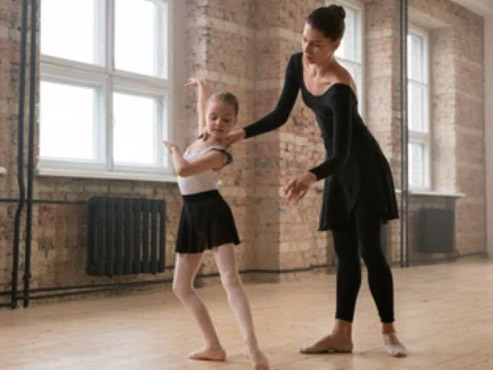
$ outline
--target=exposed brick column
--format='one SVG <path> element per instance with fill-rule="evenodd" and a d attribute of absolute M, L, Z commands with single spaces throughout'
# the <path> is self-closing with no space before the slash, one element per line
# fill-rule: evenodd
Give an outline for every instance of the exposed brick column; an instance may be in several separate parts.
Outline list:
<path fill-rule="evenodd" d="M 365 42 L 366 46 L 365 63 L 365 93 L 366 105 L 365 120 L 370 130 L 376 138 L 391 166 L 396 188 L 400 188 L 401 161 L 400 92 L 400 77 L 399 12 L 399 0 L 376 0 L 365 4 Z M 400 253 L 400 226 L 398 221 L 394 221 L 389 224 L 390 229 L 388 234 L 390 245 L 388 252 L 390 261 L 398 262 Z"/>
<path fill-rule="evenodd" d="M 456 70 L 453 56 L 454 54 L 454 31 L 452 27 L 448 27 L 430 32 L 430 46 L 431 56 L 430 60 L 431 66 L 430 72 L 431 82 L 431 99 L 430 103 L 433 108 L 431 111 L 432 133 L 432 185 L 435 190 L 448 191 L 455 191 L 456 174 L 455 159 L 456 138 L 455 123 L 456 110 L 455 97 L 456 92 L 455 87 Z"/>
<path fill-rule="evenodd" d="M 255 227 L 254 255 L 250 255 L 252 265 L 260 269 L 281 270 L 304 268 L 314 265 L 323 265 L 332 260 L 331 251 L 328 255 L 328 233 L 317 233 L 321 197 L 320 186 L 309 192 L 304 200 L 295 206 L 288 206 L 282 196 L 282 187 L 288 179 L 323 161 L 324 153 L 319 131 L 312 112 L 301 103 L 299 99 L 285 126 L 281 129 L 254 139 L 250 148 L 251 160 L 255 162 L 252 187 L 248 189 L 252 202 L 252 210 L 251 215 L 255 217 Z M 277 101 L 283 82 L 288 59 L 291 54 L 301 50 L 301 35 L 305 17 L 316 7 L 323 5 L 323 1 L 311 1 L 299 3 L 283 0 L 257 1 L 256 19 L 257 23 L 255 46 L 256 82 L 255 96 L 256 102 L 256 117 L 260 117 L 272 109 Z"/>
<path fill-rule="evenodd" d="M 21 7 L 21 1 L 1 1 L 0 6 L 0 166 L 6 168 L 7 174 L 0 176 L 0 198 L 14 198 L 18 197 L 17 184 L 17 126 L 19 83 L 20 43 Z M 4 203 L 0 205 L 0 291 L 6 290 L 10 288 L 13 234 L 13 221 L 16 205 Z"/>
<path fill-rule="evenodd" d="M 486 189 L 487 207 L 486 211 L 487 217 L 487 249 L 490 258 L 493 258 L 493 171 L 489 170 L 493 167 L 493 104 L 485 104 L 485 126 L 486 167 L 487 185 Z M 485 38 L 484 40 L 485 54 L 485 101 L 489 102 L 493 101 L 493 14 L 489 14 L 485 20 L 484 28 Z"/>
<path fill-rule="evenodd" d="M 456 90 L 455 101 L 456 116 L 455 121 L 456 145 L 455 161 L 456 169 L 456 190 L 467 195 L 458 201 L 456 211 L 456 243 L 460 248 L 460 254 L 467 254 L 485 251 L 486 239 L 485 206 L 486 202 L 485 193 L 485 156 L 484 137 L 485 133 L 484 102 L 483 28 L 483 19 L 471 13 L 466 13 L 455 28 L 454 47 L 454 58 L 456 71 L 455 86 Z"/>

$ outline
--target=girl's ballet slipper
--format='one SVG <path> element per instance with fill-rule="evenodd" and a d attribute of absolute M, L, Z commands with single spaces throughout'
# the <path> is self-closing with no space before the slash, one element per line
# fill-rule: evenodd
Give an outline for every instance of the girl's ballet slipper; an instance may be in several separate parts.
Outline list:
<path fill-rule="evenodd" d="M 188 358 L 193 360 L 216 361 L 225 361 L 226 359 L 226 355 L 225 351 L 221 348 L 217 349 L 213 349 L 205 348 L 193 352 L 188 355 Z"/>
<path fill-rule="evenodd" d="M 353 348 L 352 341 L 349 339 L 333 337 L 329 335 L 309 346 L 303 347 L 300 349 L 300 353 L 305 354 L 312 354 L 335 353 L 347 353 L 352 352 Z"/>
<path fill-rule="evenodd" d="M 405 346 L 401 343 L 399 341 L 397 338 L 396 333 L 390 333 L 388 334 L 383 334 L 384 344 L 385 342 L 385 348 L 388 355 L 394 357 L 403 357 L 407 356 L 407 351 Z"/>
<path fill-rule="evenodd" d="M 269 370 L 269 364 L 267 359 L 265 358 L 264 360 L 258 361 L 252 361 L 252 369 L 255 370 Z"/>
<path fill-rule="evenodd" d="M 265 355 L 264 355 L 261 351 L 257 352 L 255 356 L 247 354 L 249 352 L 245 352 L 246 357 L 251 361 L 252 370 L 268 370 L 270 369 L 268 360 L 267 359 Z"/>

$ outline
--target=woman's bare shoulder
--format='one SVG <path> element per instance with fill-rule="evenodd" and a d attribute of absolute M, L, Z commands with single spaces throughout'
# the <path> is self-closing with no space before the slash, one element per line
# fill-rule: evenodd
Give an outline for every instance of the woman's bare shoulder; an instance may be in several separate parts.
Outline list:
<path fill-rule="evenodd" d="M 343 84 L 347 85 L 352 89 L 355 94 L 356 96 L 357 94 L 357 90 L 356 85 L 351 75 L 347 70 L 347 69 L 340 65 L 339 65 L 336 71 L 335 71 L 333 84 Z"/>

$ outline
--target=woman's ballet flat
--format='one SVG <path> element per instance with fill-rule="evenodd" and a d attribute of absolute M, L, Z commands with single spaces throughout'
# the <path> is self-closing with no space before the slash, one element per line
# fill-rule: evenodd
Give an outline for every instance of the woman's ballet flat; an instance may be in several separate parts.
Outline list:
<path fill-rule="evenodd" d="M 306 347 L 303 347 L 300 349 L 300 353 L 305 354 L 313 354 L 336 353 L 350 353 L 353 349 L 353 345 L 351 341 L 338 339 L 334 338 L 330 336 L 328 336 L 311 345 Z"/>
<path fill-rule="evenodd" d="M 397 338 L 395 333 L 391 333 L 389 334 L 383 334 L 383 337 L 387 354 L 390 356 L 395 357 L 403 357 L 407 356 L 407 351 L 405 346 L 399 342 Z"/>
<path fill-rule="evenodd" d="M 198 350 L 193 352 L 188 355 L 188 358 L 193 360 L 214 361 L 225 361 L 226 359 L 226 354 L 224 350 L 222 349 L 217 349 L 213 350 L 205 348 L 205 349 Z"/>

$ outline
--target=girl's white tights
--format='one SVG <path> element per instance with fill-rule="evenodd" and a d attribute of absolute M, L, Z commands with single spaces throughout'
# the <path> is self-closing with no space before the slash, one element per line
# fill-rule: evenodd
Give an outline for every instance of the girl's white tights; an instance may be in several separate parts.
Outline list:
<path fill-rule="evenodd" d="M 220 273 L 222 284 L 227 294 L 229 304 L 239 325 L 245 344 L 246 355 L 252 363 L 252 367 L 257 370 L 265 370 L 269 368 L 267 359 L 259 349 L 253 326 L 253 322 L 248 300 L 244 291 L 240 276 L 237 271 L 235 255 L 233 246 L 228 244 L 213 249 L 213 255 Z M 203 302 L 193 287 L 193 281 L 202 261 L 202 254 L 177 254 L 173 290 L 187 308 L 191 311 L 203 334 L 206 344 L 205 348 L 190 354 L 189 358 L 223 361 L 226 356 L 222 348 L 208 312 Z"/>

